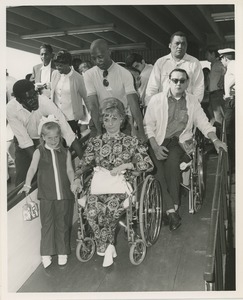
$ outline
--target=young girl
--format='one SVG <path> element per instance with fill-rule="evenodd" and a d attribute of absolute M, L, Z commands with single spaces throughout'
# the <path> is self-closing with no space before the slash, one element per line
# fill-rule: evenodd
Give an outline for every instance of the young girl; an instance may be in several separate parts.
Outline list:
<path fill-rule="evenodd" d="M 59 125 L 54 116 L 49 116 L 48 118 L 42 117 L 39 127 L 39 131 L 41 139 L 41 143 L 35 151 L 33 155 L 32 161 L 27 174 L 25 184 L 19 193 L 24 192 L 29 193 L 31 186 L 31 182 L 38 168 L 37 178 L 38 188 L 38 193 L 37 197 L 40 201 L 40 217 L 42 226 L 41 233 L 41 244 L 40 251 L 44 268 L 47 268 L 51 263 L 52 255 L 58 254 L 58 265 L 65 265 L 67 262 L 67 256 L 70 252 L 69 235 L 71 200 L 73 199 L 73 195 L 71 191 L 76 192 L 78 182 L 74 183 L 74 173 L 71 161 L 71 155 L 68 149 L 64 148 L 62 144 L 61 130 Z"/>

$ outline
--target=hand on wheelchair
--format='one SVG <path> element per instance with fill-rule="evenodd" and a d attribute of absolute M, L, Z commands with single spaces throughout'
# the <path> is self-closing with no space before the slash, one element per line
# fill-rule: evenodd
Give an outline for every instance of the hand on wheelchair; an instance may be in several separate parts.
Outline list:
<path fill-rule="evenodd" d="M 157 159 L 159 160 L 163 160 L 167 159 L 169 151 L 165 146 L 159 146 L 153 149 L 154 151 L 154 153 Z"/>
<path fill-rule="evenodd" d="M 75 194 L 80 193 L 82 190 L 82 186 L 79 178 L 76 178 L 76 180 L 75 178 L 71 184 L 70 188 L 74 195 Z"/>
<path fill-rule="evenodd" d="M 221 140 L 217 139 L 218 140 L 214 141 L 214 146 L 218 154 L 220 149 L 221 147 L 226 153 L 227 151 L 227 147 L 226 143 L 222 142 Z"/>

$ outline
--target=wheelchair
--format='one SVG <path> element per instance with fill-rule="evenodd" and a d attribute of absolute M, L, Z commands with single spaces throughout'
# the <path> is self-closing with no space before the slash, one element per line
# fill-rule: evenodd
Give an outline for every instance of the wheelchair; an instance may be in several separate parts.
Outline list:
<path fill-rule="evenodd" d="M 205 190 L 204 171 L 204 157 L 205 139 L 202 133 L 197 129 L 194 130 L 192 145 L 192 150 L 190 154 L 191 160 L 187 165 L 188 167 L 182 172 L 189 172 L 189 180 L 188 185 L 181 183 L 182 186 L 188 191 L 189 209 L 189 214 L 193 214 L 199 211 L 202 207 Z"/>
<path fill-rule="evenodd" d="M 155 244 L 159 236 L 162 222 L 162 201 L 160 185 L 158 181 L 150 174 L 143 173 L 134 177 L 133 187 L 133 191 L 129 198 L 129 206 L 125 209 L 126 224 L 118 222 L 125 228 L 128 244 L 130 248 L 129 253 L 129 257 L 130 261 L 133 265 L 137 265 L 141 264 L 145 257 L 147 248 Z M 77 237 L 76 258 L 82 262 L 87 262 L 93 257 L 96 247 L 92 230 L 89 226 L 88 222 L 83 213 L 84 209 L 83 205 L 80 205 L 80 200 L 76 195 L 75 200 L 78 212 L 78 221 L 79 225 Z M 85 189 L 89 180 L 91 180 L 91 175 L 86 176 L 81 176 L 81 181 L 83 185 L 83 191 L 81 194 L 81 200 L 85 195 Z"/>

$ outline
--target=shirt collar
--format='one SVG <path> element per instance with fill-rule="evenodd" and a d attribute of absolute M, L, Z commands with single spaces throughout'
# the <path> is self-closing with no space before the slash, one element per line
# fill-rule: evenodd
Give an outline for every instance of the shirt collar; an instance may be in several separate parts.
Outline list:
<path fill-rule="evenodd" d="M 186 99 L 186 92 L 184 92 L 182 96 L 181 96 L 179 100 L 176 99 L 172 94 L 170 88 L 168 91 L 168 95 L 167 95 L 169 100 L 175 101 L 179 101 L 183 99 Z"/>
<path fill-rule="evenodd" d="M 71 65 L 71 69 L 69 73 L 67 74 L 61 74 L 61 77 L 67 78 L 71 76 L 73 73 L 73 68 Z"/>
<path fill-rule="evenodd" d="M 188 54 L 186 52 L 185 54 L 181 60 L 175 62 L 177 62 L 177 63 L 189 60 L 188 58 Z M 171 60 L 175 61 L 171 54 L 171 52 L 166 58 L 167 60 Z"/>
<path fill-rule="evenodd" d="M 61 147 L 54 149 L 50 147 L 45 143 L 44 147 L 49 150 L 52 151 L 52 150 L 55 151 L 53 150 L 60 152 L 61 151 L 60 148 Z"/>
<path fill-rule="evenodd" d="M 51 59 L 49 63 L 47 66 L 42 65 L 41 70 L 49 68 L 51 68 Z"/>

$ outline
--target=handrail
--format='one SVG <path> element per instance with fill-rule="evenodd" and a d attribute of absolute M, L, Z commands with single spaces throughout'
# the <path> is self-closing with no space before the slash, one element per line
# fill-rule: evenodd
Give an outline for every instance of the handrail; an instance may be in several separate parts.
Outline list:
<path fill-rule="evenodd" d="M 214 190 L 209 233 L 207 245 L 206 258 L 206 263 L 204 275 L 205 285 L 205 290 L 224 290 L 225 286 L 225 272 L 226 264 L 227 242 L 228 218 L 228 203 L 229 197 L 228 174 L 228 157 L 226 153 L 222 148 L 219 151 Z M 223 122 L 222 141 L 226 142 L 225 122 Z"/>
<path fill-rule="evenodd" d="M 13 190 L 8 193 L 7 198 L 7 209 L 8 211 L 21 201 L 21 200 L 25 198 L 25 197 L 24 193 L 20 194 L 18 194 L 19 190 L 23 187 L 24 183 L 25 182 L 22 182 Z M 90 135 L 90 130 L 83 131 L 81 139 L 78 141 L 82 144 L 85 148 L 85 144 L 88 139 Z M 30 193 L 36 189 L 37 187 L 37 183 L 38 182 L 34 181 L 31 188 Z M 72 159 L 75 159 L 77 156 L 75 152 L 72 152 Z"/>

